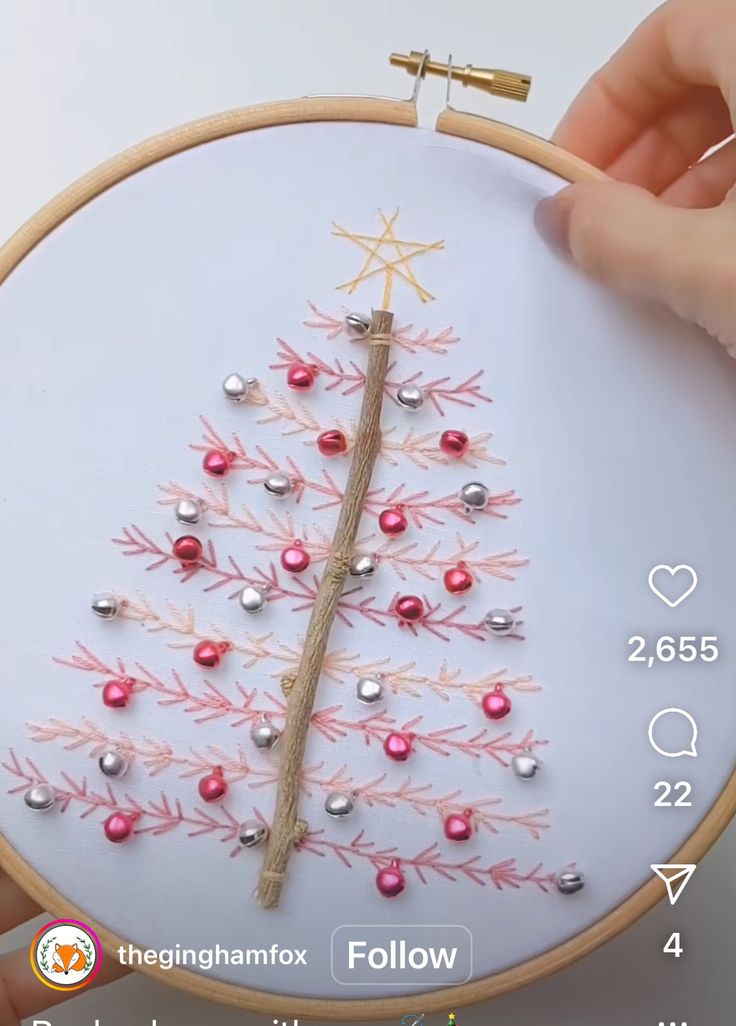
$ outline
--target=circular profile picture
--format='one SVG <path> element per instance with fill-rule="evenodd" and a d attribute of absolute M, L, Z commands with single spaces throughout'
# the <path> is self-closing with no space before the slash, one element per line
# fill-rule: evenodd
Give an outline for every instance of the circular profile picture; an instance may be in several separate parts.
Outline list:
<path fill-rule="evenodd" d="M 31 945 L 30 954 L 31 965 L 36 976 L 44 985 L 56 990 L 68 992 L 78 990 L 89 985 L 99 971 L 101 960 L 101 947 L 97 935 L 83 923 L 72 920 L 57 920 L 43 927 L 36 935 Z"/>

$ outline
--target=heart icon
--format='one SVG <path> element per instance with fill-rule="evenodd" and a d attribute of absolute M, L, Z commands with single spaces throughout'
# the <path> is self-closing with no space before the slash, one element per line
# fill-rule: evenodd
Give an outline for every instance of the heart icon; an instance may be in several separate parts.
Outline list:
<path fill-rule="evenodd" d="M 659 564 L 650 571 L 648 578 L 649 587 L 654 594 L 670 607 L 674 608 L 684 601 L 696 588 L 698 581 L 697 573 L 690 565 L 681 564 L 674 567 L 664 564 Z M 656 586 L 655 577 L 668 574 L 671 579 L 668 583 L 672 584 L 677 577 L 681 578 L 674 586 L 670 587 L 670 591 L 678 596 L 672 599 Z"/>

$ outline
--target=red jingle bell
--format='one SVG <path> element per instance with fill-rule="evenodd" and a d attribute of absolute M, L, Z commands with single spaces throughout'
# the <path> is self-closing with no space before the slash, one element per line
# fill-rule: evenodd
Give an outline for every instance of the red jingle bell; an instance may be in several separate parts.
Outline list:
<path fill-rule="evenodd" d="M 300 540 L 296 540 L 282 551 L 280 558 L 281 565 L 285 571 L 292 573 L 300 573 L 307 569 L 311 562 L 311 558 Z"/>
<path fill-rule="evenodd" d="M 201 541 L 193 535 L 186 535 L 176 539 L 173 545 L 173 555 L 185 566 L 190 566 L 199 562 L 202 556 L 203 548 Z"/>
<path fill-rule="evenodd" d="M 456 458 L 462 458 L 467 452 L 469 448 L 469 439 L 466 433 L 458 430 L 449 429 L 443 432 L 439 443 L 441 451 L 446 455 Z"/>
<path fill-rule="evenodd" d="M 129 678 L 123 678 L 109 681 L 104 685 L 102 693 L 103 702 L 106 707 L 119 709 L 127 707 L 131 699 L 132 695 L 134 681 Z"/>
<path fill-rule="evenodd" d="M 501 720 L 511 712 L 512 704 L 510 699 L 499 684 L 495 686 L 494 690 L 485 695 L 482 700 L 482 706 L 484 714 L 490 719 L 495 720 Z"/>
<path fill-rule="evenodd" d="M 223 768 L 218 766 L 209 774 L 205 776 L 199 781 L 198 788 L 199 794 L 203 801 L 210 803 L 218 802 L 224 798 L 228 791 L 228 785 L 224 777 Z"/>
<path fill-rule="evenodd" d="M 379 870 L 376 877 L 376 885 L 378 890 L 383 896 L 391 898 L 400 894 L 405 889 L 406 881 L 398 860 L 393 860 L 389 867 Z"/>
<path fill-rule="evenodd" d="M 216 450 L 210 450 L 205 453 L 202 464 L 205 472 L 211 476 L 216 477 L 225 477 L 230 471 L 231 465 L 235 457 L 233 453 Z"/>
<path fill-rule="evenodd" d="M 315 380 L 315 368 L 306 364 L 299 363 L 290 365 L 287 372 L 287 385 L 294 390 L 299 391 L 308 391 L 314 386 Z"/>
<path fill-rule="evenodd" d="M 326 456 L 333 456 L 342 454 L 347 451 L 347 440 L 343 432 L 337 429 L 331 429 L 321 433 L 317 439 L 317 444 L 320 452 Z"/>
<path fill-rule="evenodd" d="M 393 760 L 401 762 L 405 761 L 412 755 L 413 749 L 412 740 L 411 736 L 398 732 L 390 732 L 384 742 L 384 751 L 387 756 Z"/>
<path fill-rule="evenodd" d="M 462 842 L 467 840 L 471 837 L 473 832 L 472 819 L 472 809 L 466 809 L 463 814 L 452 814 L 447 816 L 444 822 L 444 830 L 446 838 L 451 841 L 458 842 Z"/>
<path fill-rule="evenodd" d="M 408 522 L 402 506 L 397 506 L 393 508 L 383 510 L 379 516 L 379 525 L 380 529 L 384 534 L 392 536 L 403 533 L 408 528 Z"/>
<path fill-rule="evenodd" d="M 134 832 L 134 828 L 136 821 L 140 818 L 140 814 L 129 814 L 119 811 L 110 815 L 104 822 L 103 826 L 105 834 L 108 840 L 116 844 L 122 843 L 129 839 Z"/>
<path fill-rule="evenodd" d="M 397 599 L 394 607 L 397 615 L 403 622 L 413 623 L 419 621 L 423 616 L 425 611 L 422 599 L 414 595 L 401 596 Z"/>
<path fill-rule="evenodd" d="M 474 581 L 473 576 L 462 563 L 457 566 L 447 570 L 444 574 L 444 584 L 447 591 L 452 594 L 462 594 L 468 591 L 472 588 Z"/>
<path fill-rule="evenodd" d="M 193 659 L 201 667 L 210 669 L 218 667 L 222 660 L 222 656 L 229 651 L 231 647 L 229 643 L 225 642 L 217 642 L 209 640 L 203 640 L 196 645 L 193 652 Z"/>

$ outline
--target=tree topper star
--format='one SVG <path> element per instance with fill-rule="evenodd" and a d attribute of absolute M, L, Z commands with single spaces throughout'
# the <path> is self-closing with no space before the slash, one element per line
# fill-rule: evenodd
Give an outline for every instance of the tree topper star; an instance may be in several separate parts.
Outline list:
<path fill-rule="evenodd" d="M 379 211 L 383 229 L 380 235 L 365 235 L 352 232 L 333 222 L 333 234 L 352 241 L 367 254 L 364 264 L 356 276 L 337 287 L 352 294 L 360 283 L 379 275 L 383 275 L 384 284 L 382 304 L 384 310 L 389 308 L 394 281 L 398 277 L 414 289 L 422 302 L 433 300 L 434 296 L 418 282 L 411 265 L 411 260 L 424 253 L 444 249 L 444 242 L 440 240 L 430 243 L 424 243 L 396 238 L 394 226 L 399 214 L 399 209 L 389 218 Z"/>

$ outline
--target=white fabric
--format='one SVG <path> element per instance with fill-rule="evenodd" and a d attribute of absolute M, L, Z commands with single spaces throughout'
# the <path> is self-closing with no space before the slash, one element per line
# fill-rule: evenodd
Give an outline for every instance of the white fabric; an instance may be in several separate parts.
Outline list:
<path fill-rule="evenodd" d="M 200 488 L 198 415 L 318 475 L 325 461 L 277 423 L 257 426 L 260 410 L 225 405 L 218 384 L 234 368 L 260 378 L 270 393 L 285 392 L 283 371 L 272 371 L 276 336 L 327 359 L 365 360 L 362 350 L 304 327 L 308 300 L 330 313 L 381 304 L 376 279 L 348 299 L 333 287 L 356 274 L 363 259 L 353 244 L 330 234 L 331 221 L 372 235 L 381 211 L 401 210 L 396 230 L 406 239 L 445 241 L 444 251 L 417 259 L 415 274 L 438 298 L 425 305 L 399 284 L 393 304 L 399 321 L 438 332 L 451 325 L 462 340 L 445 356 L 396 354 L 401 373 L 464 379 L 481 368 L 494 405 L 450 409 L 442 421 L 429 406 L 412 420 L 391 406 L 386 425 L 494 431 L 491 449 L 509 463 L 475 470 L 380 465 L 375 484 L 446 494 L 477 477 L 498 491 L 514 487 L 524 501 L 504 521 L 483 518 L 470 530 L 457 521 L 411 533 L 420 543 L 476 536 L 485 551 L 516 548 L 531 561 L 513 584 L 485 579 L 467 600 L 475 620 L 491 605 L 522 605 L 527 641 L 437 640 L 363 622 L 336 626 L 331 646 L 435 669 L 445 660 L 473 679 L 498 668 L 534 675 L 544 691 L 514 697 L 514 712 L 498 729 L 548 738 L 540 778 L 523 784 L 491 760 L 419 752 L 407 766 L 394 766 L 356 733 L 332 744 L 313 732 L 306 762 L 349 767 L 358 779 L 433 783 L 436 795 L 459 788 L 472 800 L 498 794 L 511 814 L 549 807 L 550 829 L 536 842 L 518 829 L 477 836 L 457 853 L 443 839 L 437 818 L 361 805 L 348 823 L 326 823 L 319 793 L 302 804 L 309 825 L 349 841 L 357 833 L 412 855 L 436 840 L 452 857 L 478 853 L 485 864 L 515 856 L 521 869 L 580 866 L 589 885 L 573 898 L 411 877 L 406 893 L 390 905 L 376 894 L 371 866 L 296 853 L 280 910 L 262 913 L 250 899 L 262 854 L 228 858 L 229 846 L 179 830 L 114 849 L 103 837 L 98 816 L 32 816 L 0 775 L 0 821 L 5 836 L 50 883 L 100 923 L 143 947 L 310 946 L 309 971 L 254 967 L 218 971 L 220 979 L 277 992 L 338 998 L 375 996 L 341 988 L 330 977 L 328 937 L 343 923 L 462 923 L 474 933 L 476 979 L 528 959 L 578 933 L 624 901 L 691 834 L 733 771 L 735 696 L 724 655 L 717 663 L 640 668 L 626 662 L 632 634 L 716 634 L 725 639 L 736 559 L 731 542 L 736 480 L 730 470 L 736 418 L 734 367 L 713 345 L 666 319 L 645 319 L 598 292 L 539 243 L 530 220 L 536 199 L 561 187 L 558 179 L 515 158 L 425 131 L 361 125 L 305 125 L 261 131 L 198 148 L 140 173 L 89 205 L 35 249 L 0 291 L 0 324 L 5 356 L 0 428 L 5 467 L 0 515 L 4 552 L 2 743 L 58 781 L 61 771 L 103 787 L 90 751 L 28 741 L 28 723 L 90 719 L 110 733 L 168 741 L 178 753 L 214 745 L 256 761 L 246 731 L 225 719 L 197 727 L 194 717 L 143 695 L 123 714 L 103 709 L 93 676 L 53 664 L 80 640 L 106 660 L 140 661 L 165 676 L 174 667 L 193 688 L 204 678 L 187 651 L 167 649 L 168 635 L 146 633 L 131 622 L 99 623 L 88 611 L 89 595 L 105 588 L 197 609 L 198 621 L 295 640 L 308 617 L 276 602 L 257 623 L 245 623 L 227 588 L 203 595 L 201 577 L 181 586 L 166 569 L 145 573 L 146 559 L 124 557 L 110 539 L 133 522 L 159 541 L 175 528 L 171 510 L 157 505 L 159 484 L 171 480 Z M 662 760 L 647 745 L 646 726 L 657 709 L 681 705 L 698 720 L 701 753 L 696 760 Z M 401 722 L 422 714 L 426 731 L 462 724 L 489 726 L 471 701 L 391 696 L 386 709 Z M 646 586 L 647 573 L 658 562 L 692 562 L 701 577 L 698 592 L 674 611 L 656 601 Z M 197 782 L 170 769 L 151 779 L 139 763 L 118 789 L 144 803 L 165 793 L 195 807 Z M 356 416 L 361 398 L 318 389 L 303 400 L 325 426 Z M 222 552 L 236 552 L 242 566 L 267 565 L 257 536 L 244 531 L 201 531 Z M 234 654 L 211 679 L 231 695 L 236 681 L 278 694 L 271 666 L 244 670 Z M 446 599 L 439 583 L 401 582 L 387 569 L 365 589 L 386 605 L 398 589 Z M 272 811 L 273 789 L 252 790 L 235 784 L 227 805 L 238 819 Z M 653 809 L 653 784 L 659 779 L 693 783 L 692 809 Z M 364 715 L 349 687 L 324 680 L 317 707 L 341 704 L 352 720 Z M 232 497 L 264 513 L 269 505 L 243 472 L 232 477 Z M 291 508 L 297 525 L 331 529 L 337 512 L 314 513 L 308 501 Z M 328 468 L 342 481 L 348 464 L 331 461 Z"/>

